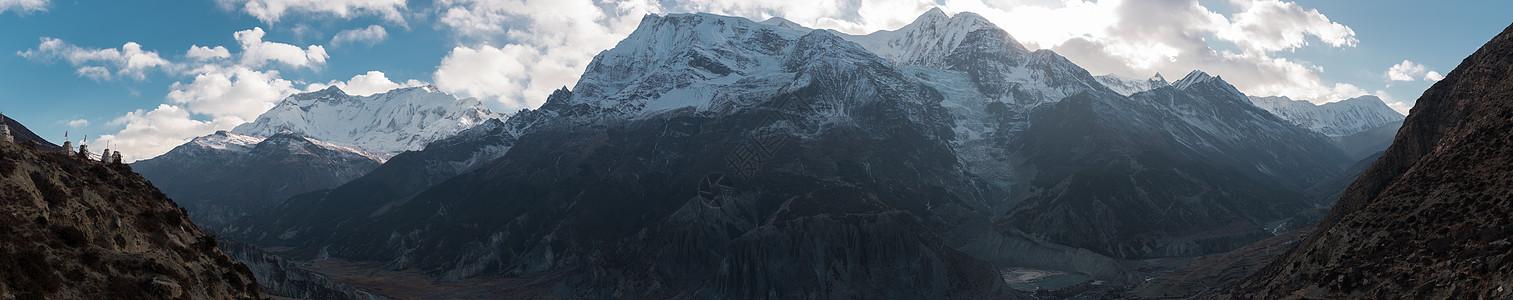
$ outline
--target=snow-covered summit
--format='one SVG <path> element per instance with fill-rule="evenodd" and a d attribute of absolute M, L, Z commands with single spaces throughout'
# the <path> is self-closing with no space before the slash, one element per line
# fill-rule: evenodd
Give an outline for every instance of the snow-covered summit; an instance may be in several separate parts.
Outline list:
<path fill-rule="evenodd" d="M 222 130 L 209 135 L 194 138 L 187 144 L 204 148 L 229 151 L 243 153 L 250 151 L 255 145 L 263 141 L 264 137 L 253 136 L 229 133 L 226 131 Z"/>
<path fill-rule="evenodd" d="M 1094 76 L 1098 81 L 1118 93 L 1125 96 L 1162 87 L 1171 85 L 1160 73 L 1156 73 L 1155 75 L 1147 79 L 1140 79 L 1128 78 L 1113 74 Z"/>
<path fill-rule="evenodd" d="M 771 93 L 793 79 L 792 71 L 785 69 L 785 59 L 801 37 L 816 31 L 775 19 L 762 23 L 743 18 L 705 14 L 670 14 L 665 16 L 649 15 L 643 19 L 637 29 L 613 48 L 600 53 L 592 61 L 569 97 L 561 97 L 555 101 L 550 100 L 543 107 L 561 107 L 556 112 L 577 116 L 602 116 L 607 115 L 630 116 L 688 108 L 705 111 L 733 105 L 729 100 L 753 98 L 737 96 L 754 93 Z"/>
<path fill-rule="evenodd" d="M 333 86 L 319 91 L 291 95 L 252 122 L 237 126 L 230 133 L 243 135 L 269 137 L 286 130 L 324 142 L 353 148 L 386 159 L 403 151 L 421 149 L 425 144 L 479 124 L 488 119 L 505 117 L 486 109 L 481 102 L 473 98 L 459 99 L 429 86 L 403 88 L 369 96 L 352 96 Z"/>
<path fill-rule="evenodd" d="M 1187 89 L 1193 85 L 1197 84 L 1214 82 L 1215 81 L 1222 81 L 1223 78 L 1212 76 L 1200 70 L 1193 70 L 1183 78 L 1175 82 L 1171 83 L 1171 86 L 1183 90 Z"/>
<path fill-rule="evenodd" d="M 1367 95 L 1359 97 L 1317 105 L 1305 100 L 1294 100 L 1284 96 L 1260 97 L 1248 97 L 1253 104 L 1297 125 L 1332 137 L 1340 137 L 1375 128 L 1404 119 L 1406 117 L 1387 106 L 1379 97 Z"/>
<path fill-rule="evenodd" d="M 949 16 L 938 8 L 934 8 L 919 17 L 913 22 L 899 29 L 880 31 L 865 35 L 842 35 L 846 39 L 859 44 L 881 57 L 902 66 L 923 66 L 946 69 L 948 57 L 968 38 L 968 34 L 980 30 L 1002 30 L 985 18 L 974 13 L 964 12 Z M 1029 53 L 1024 47 L 1005 33 L 1007 42 L 1000 46 L 1012 52 Z"/>

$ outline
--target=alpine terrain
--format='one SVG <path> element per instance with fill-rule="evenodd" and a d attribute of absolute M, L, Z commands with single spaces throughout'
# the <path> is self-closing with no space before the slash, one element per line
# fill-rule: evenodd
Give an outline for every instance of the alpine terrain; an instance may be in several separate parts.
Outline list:
<path fill-rule="evenodd" d="M 1317 105 L 1301 100 L 1294 100 L 1284 97 L 1260 97 L 1250 96 L 1250 100 L 1256 105 L 1281 117 L 1297 125 L 1330 136 L 1351 158 L 1360 159 L 1384 150 L 1391 144 L 1394 134 L 1402 124 L 1403 115 L 1393 110 L 1380 99 L 1374 96 L 1365 96 Z"/>
<path fill-rule="evenodd" d="M 628 38 L 595 57 L 574 88 L 555 91 L 540 108 L 476 127 L 388 159 L 373 171 L 339 186 L 301 194 L 228 225 L 226 233 L 293 259 L 336 258 L 349 261 L 380 262 L 388 270 L 420 270 L 439 282 L 500 278 L 520 281 L 489 296 L 601 298 L 673 297 L 706 298 L 796 297 L 969 298 L 1017 297 L 1045 289 L 1089 291 L 1127 286 L 1166 266 L 1160 261 L 1226 252 L 1276 235 L 1276 226 L 1313 207 L 1302 191 L 1339 174 L 1353 162 L 1328 136 L 1299 126 L 1257 106 L 1221 78 L 1196 71 L 1171 84 L 1158 77 L 1143 85 L 1111 85 L 1050 50 L 1027 50 L 1003 30 L 972 12 L 950 16 L 936 9 L 899 29 L 858 36 L 805 28 L 779 18 L 760 22 L 707 14 L 648 15 Z M 262 118 L 229 134 L 271 126 Z M 298 115 L 276 108 L 264 117 Z M 333 144 L 345 140 L 310 134 Z"/>
<path fill-rule="evenodd" d="M 425 144 L 501 117 L 485 108 L 476 99 L 457 99 L 428 86 L 399 89 L 369 96 L 352 96 L 335 87 L 289 96 L 253 122 L 244 124 L 229 132 L 223 131 L 194 139 L 160 156 L 133 163 L 133 167 L 188 210 L 192 218 L 204 226 L 217 229 L 237 218 L 301 193 L 331 188 L 362 176 L 400 152 L 419 149 Z"/>

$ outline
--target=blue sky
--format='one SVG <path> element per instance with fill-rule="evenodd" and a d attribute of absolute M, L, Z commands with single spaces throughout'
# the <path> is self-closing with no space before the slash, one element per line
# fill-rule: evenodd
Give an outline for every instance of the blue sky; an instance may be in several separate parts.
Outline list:
<path fill-rule="evenodd" d="M 248 121 L 288 94 L 333 84 L 360 95 L 401 86 L 429 84 L 460 96 L 481 98 L 494 110 L 509 111 L 538 106 L 553 89 L 572 85 L 592 56 L 630 33 L 644 14 L 698 11 L 763 19 L 778 15 L 807 26 L 859 33 L 898 28 L 934 6 L 951 13 L 970 11 L 989 18 L 1032 48 L 1051 48 L 1096 73 L 1141 78 L 1160 71 L 1171 81 L 1195 68 L 1220 76 L 1252 95 L 1283 95 L 1322 103 L 1371 93 L 1404 110 L 1433 82 L 1434 74 L 1447 74 L 1463 58 L 1513 22 L 1513 3 L 1491 0 L 1444 2 L 1438 1 L 1278 0 L 760 0 L 756 1 L 674 0 L 593 1 L 589 0 L 206 0 L 202 1 L 0 0 L 0 110 L 47 138 L 61 142 L 65 130 L 76 140 L 86 134 L 96 141 L 108 141 L 132 158 L 151 157 L 191 138 Z M 198 56 L 189 55 L 191 46 L 203 46 Z"/>

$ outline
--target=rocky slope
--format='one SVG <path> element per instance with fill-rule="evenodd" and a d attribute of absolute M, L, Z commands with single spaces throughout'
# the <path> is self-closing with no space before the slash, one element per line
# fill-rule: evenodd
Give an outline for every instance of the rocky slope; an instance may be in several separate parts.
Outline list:
<path fill-rule="evenodd" d="M 1464 60 L 1457 68 L 1425 92 L 1399 130 L 1394 144 L 1351 186 L 1315 232 L 1284 257 L 1228 292 L 1231 297 L 1260 299 L 1295 298 L 1380 298 L 1491 299 L 1508 298 L 1513 291 L 1513 271 L 1508 260 L 1513 259 L 1513 203 L 1508 191 L 1513 191 L 1513 173 L 1506 167 L 1513 163 L 1513 104 L 1508 101 L 1513 90 L 1513 25 Z"/>
<path fill-rule="evenodd" d="M 208 228 L 218 229 L 236 218 L 253 212 L 297 194 L 334 187 L 361 176 L 380 165 L 379 158 L 354 149 L 308 138 L 292 132 L 283 132 L 266 138 L 221 132 L 197 138 L 158 157 L 133 163 L 133 167 L 189 211 L 191 218 Z"/>
<path fill-rule="evenodd" d="M 0 225 L 0 287 L 0 298 L 9 299 L 259 299 L 264 298 L 249 269 L 218 250 L 216 239 L 191 223 L 183 211 L 149 183 L 125 165 L 99 163 L 7 143 L 0 143 Z"/>
<path fill-rule="evenodd" d="M 1313 228 L 1303 228 L 1291 231 L 1224 253 L 1196 259 L 1186 266 L 1153 277 L 1129 290 L 1123 298 L 1129 299 L 1189 299 L 1210 294 L 1255 273 L 1283 255 L 1311 232 Z"/>

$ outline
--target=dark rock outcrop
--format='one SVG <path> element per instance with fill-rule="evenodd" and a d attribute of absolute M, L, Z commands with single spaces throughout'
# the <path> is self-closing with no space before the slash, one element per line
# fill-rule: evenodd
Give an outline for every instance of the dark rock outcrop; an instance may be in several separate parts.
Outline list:
<path fill-rule="evenodd" d="M 217 249 L 217 240 L 189 221 L 184 211 L 127 166 L 84 160 L 58 153 L 10 143 L 0 143 L 0 226 L 0 297 L 4 299 L 259 299 L 263 297 L 249 269 Z"/>
<path fill-rule="evenodd" d="M 1315 232 L 1283 258 L 1271 264 L 1268 268 L 1229 290 L 1225 296 L 1260 299 L 1313 298 L 1502 299 L 1513 297 L 1513 192 L 1513 132 L 1513 40 L 1513 27 L 1508 28 L 1466 59 L 1460 65 L 1422 95 L 1400 129 L 1392 146 L 1350 187 Z"/>

